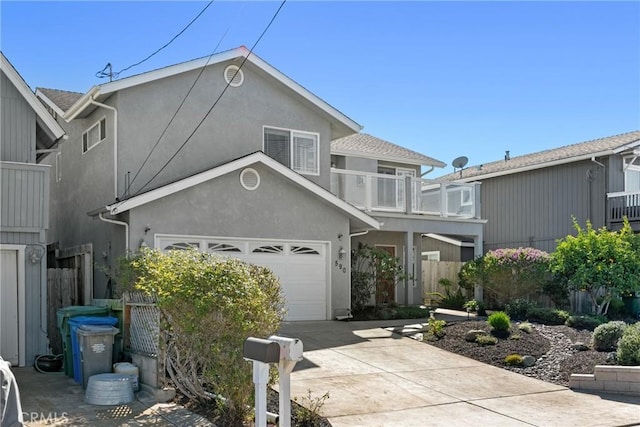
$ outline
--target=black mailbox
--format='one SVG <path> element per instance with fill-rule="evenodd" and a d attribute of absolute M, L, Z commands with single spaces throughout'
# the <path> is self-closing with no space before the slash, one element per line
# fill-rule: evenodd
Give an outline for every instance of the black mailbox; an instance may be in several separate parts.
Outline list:
<path fill-rule="evenodd" d="M 264 339 L 250 337 L 245 340 L 243 347 L 243 358 L 266 363 L 278 363 L 280 359 L 280 345 L 276 342 Z"/>

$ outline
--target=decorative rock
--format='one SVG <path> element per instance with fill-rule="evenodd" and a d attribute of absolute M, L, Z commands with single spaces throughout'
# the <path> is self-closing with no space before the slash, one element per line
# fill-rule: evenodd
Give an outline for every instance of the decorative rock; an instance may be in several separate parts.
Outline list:
<path fill-rule="evenodd" d="M 479 336 L 485 336 L 489 335 L 486 331 L 480 330 L 470 330 L 466 332 L 465 337 L 465 341 L 471 342 L 475 342 L 476 338 Z"/>
<path fill-rule="evenodd" d="M 610 352 L 607 354 L 606 361 L 609 362 L 616 362 L 617 360 L 617 356 L 616 352 Z"/>
<path fill-rule="evenodd" d="M 572 344 L 572 348 L 575 350 L 580 351 L 585 351 L 589 350 L 589 348 L 585 343 L 581 342 L 576 342 Z"/>
<path fill-rule="evenodd" d="M 533 356 L 529 355 L 525 355 L 522 360 L 522 366 L 526 368 L 527 367 L 533 366 L 536 362 L 536 360 Z"/>

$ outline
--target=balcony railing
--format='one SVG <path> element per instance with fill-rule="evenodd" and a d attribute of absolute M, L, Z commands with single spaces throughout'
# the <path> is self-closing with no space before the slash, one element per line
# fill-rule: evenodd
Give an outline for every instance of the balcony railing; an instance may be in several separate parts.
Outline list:
<path fill-rule="evenodd" d="M 625 215 L 629 221 L 640 221 L 640 191 L 634 192 L 625 192 L 607 193 L 609 209 L 608 210 L 609 222 L 622 222 Z"/>
<path fill-rule="evenodd" d="M 470 218 L 479 217 L 479 210 L 477 206 L 479 184 L 453 183 L 419 179 L 410 177 L 370 173 L 350 170 L 332 169 L 331 182 L 331 192 L 340 198 L 366 211 L 409 213 L 433 215 L 444 217 L 451 217 Z"/>

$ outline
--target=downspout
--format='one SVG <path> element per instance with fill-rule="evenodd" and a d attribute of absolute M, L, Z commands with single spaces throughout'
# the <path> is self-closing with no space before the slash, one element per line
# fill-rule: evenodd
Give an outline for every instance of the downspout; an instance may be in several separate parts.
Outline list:
<path fill-rule="evenodd" d="M 95 101 L 92 94 L 90 98 L 90 104 L 92 104 L 112 111 L 114 115 L 114 132 L 113 139 L 114 173 L 114 200 L 118 200 L 118 179 L 117 181 L 118 167 L 117 169 L 118 163 L 117 159 L 118 153 L 118 118 L 117 109 L 114 107 Z"/>
<path fill-rule="evenodd" d="M 365 231 L 353 233 L 349 235 L 350 238 L 359 236 L 368 234 L 370 230 L 365 230 Z"/>
<path fill-rule="evenodd" d="M 435 168 L 435 166 L 431 165 L 430 169 L 421 174 L 421 177 L 423 177 L 428 174 L 432 172 Z"/>
<path fill-rule="evenodd" d="M 129 226 L 127 222 L 112 219 L 104 218 L 103 213 L 99 213 L 99 219 L 105 222 L 123 226 L 125 227 L 125 253 L 128 254 L 130 250 L 129 245 Z"/>

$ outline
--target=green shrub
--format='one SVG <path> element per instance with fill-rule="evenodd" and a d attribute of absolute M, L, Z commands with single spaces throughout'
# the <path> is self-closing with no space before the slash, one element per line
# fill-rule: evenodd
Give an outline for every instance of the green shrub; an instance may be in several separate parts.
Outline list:
<path fill-rule="evenodd" d="M 496 337 L 489 335 L 480 335 L 476 338 L 475 342 L 483 346 L 489 345 L 493 345 L 497 344 L 498 340 Z"/>
<path fill-rule="evenodd" d="M 570 313 L 564 310 L 540 307 L 536 307 L 529 310 L 528 315 L 528 320 L 548 325 L 563 325 L 567 320 L 570 316 Z"/>
<path fill-rule="evenodd" d="M 437 282 L 446 289 L 445 290 L 444 294 L 440 292 L 432 292 L 428 294 L 437 298 L 438 299 L 437 304 L 439 307 L 458 310 L 463 308 L 467 300 L 466 296 L 464 295 L 461 286 L 456 291 L 452 291 L 454 284 L 449 279 L 443 278 Z"/>
<path fill-rule="evenodd" d="M 609 305 L 606 316 L 610 320 L 618 320 L 623 319 L 627 316 L 627 312 L 626 307 L 622 299 L 618 298 L 612 298 Z"/>
<path fill-rule="evenodd" d="M 602 316 L 581 316 L 575 315 L 568 318 L 565 324 L 568 326 L 578 329 L 582 329 L 589 330 L 593 331 L 596 327 L 602 324 L 607 322 L 606 317 Z"/>
<path fill-rule="evenodd" d="M 507 365 L 513 366 L 517 366 L 522 365 L 523 360 L 523 356 L 522 356 L 518 354 L 511 354 L 507 356 L 506 356 L 504 360 Z"/>
<path fill-rule="evenodd" d="M 428 320 L 428 323 L 426 331 L 428 335 L 430 335 L 436 339 L 442 338 L 446 333 L 444 329 L 447 323 L 443 320 L 437 320 L 431 316 Z"/>
<path fill-rule="evenodd" d="M 539 306 L 538 304 L 528 299 L 524 298 L 518 298 L 513 300 L 506 304 L 505 308 L 505 312 L 513 319 L 520 320 L 526 320 L 529 311 Z"/>
<path fill-rule="evenodd" d="M 533 326 L 528 322 L 522 322 L 522 323 L 518 325 L 518 329 L 529 334 L 532 333 L 533 329 Z"/>
<path fill-rule="evenodd" d="M 595 328 L 592 339 L 593 349 L 600 351 L 608 351 L 615 350 L 618 342 L 623 335 L 624 332 L 627 327 L 626 323 L 622 321 L 612 321 L 602 324 Z"/>
<path fill-rule="evenodd" d="M 620 365 L 635 366 L 640 365 L 640 321 L 627 327 L 618 343 L 617 354 L 617 360 Z"/>
<path fill-rule="evenodd" d="M 501 332 L 506 332 L 511 328 L 510 318 L 505 312 L 500 311 L 492 313 L 488 318 L 487 321 L 490 326 L 496 331 Z"/>
<path fill-rule="evenodd" d="M 225 402 L 221 409 L 226 425 L 239 424 L 248 418 L 253 397 L 252 367 L 243 358 L 241 349 L 246 338 L 252 336 L 265 338 L 277 332 L 284 314 L 284 303 L 278 279 L 268 268 L 247 264 L 238 260 L 192 250 L 161 252 L 157 250 L 145 250 L 128 258 L 129 282 L 121 285 L 130 290 L 156 296 L 161 317 L 160 345 L 165 349 L 167 370 L 172 381 L 181 392 L 191 399 L 205 401 L 213 395 L 223 396 Z"/>

